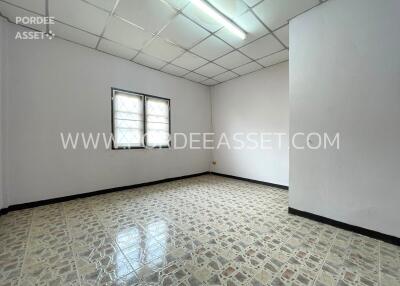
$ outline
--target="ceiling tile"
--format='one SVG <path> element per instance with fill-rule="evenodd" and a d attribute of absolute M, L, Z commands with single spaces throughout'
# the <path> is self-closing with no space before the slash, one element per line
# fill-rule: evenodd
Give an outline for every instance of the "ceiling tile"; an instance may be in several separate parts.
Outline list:
<path fill-rule="evenodd" d="M 215 63 L 216 63 L 228 69 L 232 69 L 244 64 L 245 64 L 251 61 L 250 59 L 239 52 L 238 51 L 234 51 L 216 60 Z"/>
<path fill-rule="evenodd" d="M 112 17 L 107 25 L 104 35 L 105 38 L 121 43 L 129 47 L 134 49 L 139 50 L 144 46 L 144 44 L 152 38 L 152 35 L 141 30 L 115 17 Z"/>
<path fill-rule="evenodd" d="M 238 16 L 243 14 L 248 8 L 247 5 L 242 2 L 242 0 L 208 0 L 209 3 L 213 6 L 219 11 L 229 18 L 232 19 Z"/>
<path fill-rule="evenodd" d="M 180 67 L 170 64 L 169 64 L 164 67 L 163 67 L 162 71 L 178 76 L 182 76 L 188 73 L 189 71 Z"/>
<path fill-rule="evenodd" d="M 105 39 L 102 39 L 99 44 L 98 49 L 100 50 L 119 57 L 126 59 L 132 59 L 137 53 L 137 51 L 135 50 L 130 49 L 119 44 Z"/>
<path fill-rule="evenodd" d="M 278 52 L 266 57 L 256 61 L 265 67 L 273 65 L 284 61 L 288 60 L 289 56 L 289 51 L 287 50 L 283 50 L 285 51 Z"/>
<path fill-rule="evenodd" d="M 118 15 L 144 28 L 147 32 L 155 33 L 159 31 L 162 27 L 166 25 L 171 18 L 175 15 L 175 12 L 170 8 L 159 0 L 120 0 L 117 8 L 115 12 Z"/>
<path fill-rule="evenodd" d="M 0 12 L 12 22 L 15 23 L 16 19 L 16 17 L 22 17 L 26 16 L 31 17 L 37 16 L 38 15 L 27 11 L 8 4 L 4 2 L 0 2 Z M 41 31 L 45 31 L 46 29 L 45 25 L 35 25 L 27 24 L 29 25 L 24 25 L 24 26 L 37 30 Z"/>
<path fill-rule="evenodd" d="M 191 50 L 195 53 L 207 59 L 212 60 L 227 53 L 233 49 L 228 45 L 219 39 L 214 36 L 211 36 L 196 46 Z"/>
<path fill-rule="evenodd" d="M 178 10 L 181 9 L 187 5 L 190 1 L 191 0 L 161 0 L 159 1 L 164 1 L 168 3 L 173 7 Z"/>
<path fill-rule="evenodd" d="M 274 33 L 288 48 L 289 46 L 289 25 L 287 25 L 275 31 Z"/>
<path fill-rule="evenodd" d="M 248 6 L 252 7 L 261 2 L 262 1 L 264 0 L 243 0 Z"/>
<path fill-rule="evenodd" d="M 165 62 L 161 60 L 145 54 L 144 53 L 140 53 L 134 58 L 134 62 L 135 62 L 142 65 L 156 69 L 159 69 L 166 64 Z"/>
<path fill-rule="evenodd" d="M 178 15 L 167 27 L 160 35 L 160 36 L 169 40 L 181 46 L 186 48 L 190 48 L 196 43 L 200 41 L 210 34 L 205 30 L 182 15 Z"/>
<path fill-rule="evenodd" d="M 172 62 L 174 64 L 189 70 L 193 70 L 207 63 L 207 61 L 189 52 L 187 52 Z"/>
<path fill-rule="evenodd" d="M 215 75 L 214 79 L 220 82 L 222 82 L 238 77 L 238 75 L 230 71 L 228 71 L 224 73 L 216 76 Z"/>
<path fill-rule="evenodd" d="M 288 20 L 305 11 L 319 4 L 319 0 L 264 0 L 264 1 L 255 7 L 254 6 L 254 11 L 260 18 L 270 29 L 274 30 L 288 22 Z"/>
<path fill-rule="evenodd" d="M 251 12 L 247 12 L 242 15 L 232 20 L 236 23 L 247 33 L 246 38 L 243 40 L 233 34 L 228 30 L 225 27 L 215 34 L 233 46 L 238 48 L 260 37 L 269 33 L 269 32 Z"/>
<path fill-rule="evenodd" d="M 53 0 L 49 2 L 49 7 L 50 15 L 54 16 L 57 20 L 98 35 L 101 34 L 105 26 L 108 17 L 108 13 L 96 8 L 91 5 L 84 2 L 80 0 Z"/>
<path fill-rule="evenodd" d="M 273 35 L 269 34 L 269 35 L 257 40 L 254 42 L 249 44 L 244 47 L 240 48 L 240 52 L 241 51 L 251 58 L 256 59 L 263 57 L 278 51 L 284 48 L 279 42 Z"/>
<path fill-rule="evenodd" d="M 200 82 L 207 80 L 207 78 L 201 75 L 194 72 L 192 72 L 184 76 L 185 78 L 193 81 Z"/>
<path fill-rule="evenodd" d="M 219 82 L 213 79 L 208 79 L 204 81 L 203 80 L 202 84 L 208 85 L 210 86 L 218 84 Z"/>
<path fill-rule="evenodd" d="M 212 32 L 216 31 L 222 27 L 222 25 L 217 22 L 212 18 L 205 13 L 194 5 L 195 4 L 189 4 L 183 11 L 184 15 L 185 15 L 206 29 Z"/>
<path fill-rule="evenodd" d="M 176 46 L 169 43 L 163 39 L 159 38 L 156 38 L 151 41 L 151 43 L 144 48 L 144 52 L 150 55 L 161 59 L 165 61 L 170 61 L 174 59 L 183 53 L 184 53 L 184 50 Z"/>
<path fill-rule="evenodd" d="M 80 44 L 85 46 L 94 48 L 96 45 L 99 39 L 99 37 L 93 35 L 88 33 L 71 27 L 58 22 L 54 23 L 56 24 L 50 26 L 51 31 L 57 36 L 66 39 Z"/>
<path fill-rule="evenodd" d="M 116 0 L 84 0 L 96 6 L 106 10 L 110 12 L 111 12 L 114 7 Z"/>
<path fill-rule="evenodd" d="M 237 68 L 233 70 L 234 72 L 239 74 L 242 75 L 258 70 L 263 68 L 262 66 L 255 62 L 251 62 L 251 63 L 245 65 Z"/>
<path fill-rule="evenodd" d="M 8 0 L 9 3 L 19 6 L 23 8 L 42 15 L 45 15 L 45 0 Z"/>
<path fill-rule="evenodd" d="M 225 69 L 213 63 L 209 63 L 205 65 L 196 70 L 195 72 L 205 76 L 208 77 L 212 77 L 216 75 L 220 74 L 226 71 Z"/>

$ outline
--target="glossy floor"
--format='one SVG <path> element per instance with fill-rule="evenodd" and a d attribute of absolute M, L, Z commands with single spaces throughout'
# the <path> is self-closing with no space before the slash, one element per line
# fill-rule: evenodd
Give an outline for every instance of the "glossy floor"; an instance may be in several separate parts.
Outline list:
<path fill-rule="evenodd" d="M 288 196 L 287 191 L 225 178 L 209 175 L 125 191 L 10 213 L 0 218 L 0 285 L 319 285 L 366 285 L 400 285 L 400 248 L 386 243 L 287 214 Z"/>

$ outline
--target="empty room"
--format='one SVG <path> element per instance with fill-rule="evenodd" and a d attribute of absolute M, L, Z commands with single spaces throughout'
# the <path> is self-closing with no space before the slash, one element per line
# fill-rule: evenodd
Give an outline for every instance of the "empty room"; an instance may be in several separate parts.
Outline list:
<path fill-rule="evenodd" d="M 339 286 L 400 286 L 400 0 L 0 0 L 0 286 L 116 285 Z"/>

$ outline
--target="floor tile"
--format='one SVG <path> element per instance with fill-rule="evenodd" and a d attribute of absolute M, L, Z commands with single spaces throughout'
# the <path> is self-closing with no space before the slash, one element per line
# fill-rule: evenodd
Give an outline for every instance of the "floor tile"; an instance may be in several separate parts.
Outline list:
<path fill-rule="evenodd" d="M 400 286 L 400 247 L 299 217 L 287 214 L 288 198 L 287 191 L 237 180 L 208 175 L 193 178 L 81 199 L 19 211 L 12 212 L 0 217 L 0 285 L 230 285 L 365 286 Z"/>

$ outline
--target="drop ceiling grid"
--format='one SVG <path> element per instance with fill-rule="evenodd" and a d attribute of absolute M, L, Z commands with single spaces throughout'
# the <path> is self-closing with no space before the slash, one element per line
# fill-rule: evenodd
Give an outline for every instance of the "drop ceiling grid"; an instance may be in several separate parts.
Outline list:
<path fill-rule="evenodd" d="M 237 76 L 241 76 L 232 69 L 228 69 L 222 66 L 215 62 L 215 61 L 224 56 L 234 51 L 237 51 L 250 60 L 250 62 L 243 65 L 245 65 L 254 62 L 262 67 L 265 67 L 256 61 L 260 58 L 253 59 L 247 56 L 247 55 L 238 49 L 250 44 L 259 39 L 258 38 L 244 45 L 236 48 L 215 34 L 219 31 L 224 28 L 221 28 L 213 32 L 188 16 L 183 12 L 186 7 L 190 5 L 190 1 L 180 9 L 176 9 L 166 1 L 160 0 L 167 5 L 172 9 L 175 10 L 175 15 L 169 21 L 162 29 L 153 35 L 153 36 L 131 60 L 134 61 L 136 57 L 142 53 L 146 54 L 146 55 L 151 57 L 151 55 L 147 55 L 143 50 L 153 42 L 162 32 L 178 15 L 182 15 L 189 20 L 195 24 L 206 30 L 209 34 L 208 36 L 196 43 L 191 47 L 187 49 L 181 46 L 177 43 L 173 43 L 177 46 L 182 49 L 183 52 L 173 59 L 169 61 L 165 61 L 165 64 L 158 69 L 162 71 L 166 66 L 170 64 L 174 65 L 174 61 L 181 56 L 186 52 L 189 52 L 207 61 L 206 63 L 200 66 L 193 70 L 188 70 L 187 73 L 182 75 L 181 78 L 191 73 L 193 73 L 204 76 L 208 79 L 201 82 L 209 81 L 209 79 L 214 79 L 215 82 L 220 82 L 214 78 L 228 71 L 235 73 Z M 217 38 L 226 44 L 232 49 L 212 60 L 210 60 L 193 51 L 193 47 L 194 48 L 211 37 L 213 36 Z M 204 74 L 196 72 L 203 67 L 211 63 L 215 64 L 221 67 L 224 71 L 210 77 Z M 256 18 L 262 25 L 266 27 L 268 32 L 265 36 L 272 32 L 257 16 Z M 243 2 L 246 5 L 247 9 L 240 14 L 242 15 L 247 12 L 252 10 L 247 4 Z M 280 42 L 283 47 L 283 49 L 287 48 L 280 40 L 279 38 L 274 35 L 275 38 Z M 236 66 L 235 69 L 240 67 L 241 66 Z M 116 2 L 116 7 L 118 4 Z"/>
<path fill-rule="evenodd" d="M 107 26 L 111 19 L 111 18 L 114 14 L 120 0 L 116 0 L 113 6 L 113 8 L 109 13 L 108 17 L 99 38 L 95 47 L 95 49 L 98 49 L 100 42 L 103 37 Z M 85 0 L 81 0 L 84 2 L 90 5 L 91 3 Z M 99 8 L 98 6 L 94 5 L 93 5 L 94 7 Z M 46 3 L 48 3 L 48 0 L 46 0 Z"/>
<path fill-rule="evenodd" d="M 99 48 L 100 42 L 104 40 L 108 40 L 120 46 L 136 52 L 134 57 L 130 60 L 135 62 L 135 60 L 141 53 L 151 58 L 158 58 L 148 54 L 143 50 L 148 47 L 156 40 L 160 39 L 180 49 L 179 54 L 175 57 L 168 61 L 163 59 L 158 59 L 162 61 L 163 65 L 158 68 L 150 67 L 159 71 L 169 73 L 162 70 L 169 65 L 177 67 L 186 71 L 183 75 L 176 76 L 184 78 L 189 74 L 194 73 L 205 77 L 207 79 L 199 82 L 208 85 L 213 85 L 222 81 L 215 79 L 225 73 L 230 72 L 238 76 L 242 75 L 233 70 L 249 64 L 255 64 L 260 66 L 260 69 L 267 67 L 263 65 L 258 61 L 288 49 L 284 42 L 274 33 L 289 24 L 286 22 L 273 30 L 269 28 L 257 14 L 254 10 L 268 0 L 255 1 L 251 7 L 247 2 L 254 2 L 246 0 L 238 0 L 247 7 L 240 15 L 234 17 L 240 17 L 249 11 L 261 25 L 265 28 L 267 32 L 259 37 L 245 43 L 244 45 L 235 47 L 216 34 L 224 28 L 222 27 L 213 32 L 194 19 L 184 13 L 185 8 L 191 5 L 189 1 L 179 9 L 175 8 L 168 0 L 158 0 L 172 10 L 173 14 L 168 20 L 158 31 L 151 33 L 151 37 L 140 49 L 136 50 L 126 45 L 105 37 L 104 34 L 113 17 L 128 23 L 134 28 L 139 29 L 140 25 L 122 17 L 115 12 L 122 0 L 114 0 L 114 4 L 112 10 L 110 11 L 96 4 L 89 0 L 79 0 L 89 5 L 94 8 L 107 12 L 108 16 L 102 31 L 99 35 L 94 34 L 74 25 L 74 23 L 65 23 L 56 19 L 56 21 L 69 27 L 77 29 L 90 35 L 98 37 L 97 43 L 94 48 L 102 52 Z M 164 39 L 159 35 L 180 15 L 184 17 L 195 25 L 207 31 L 208 35 L 202 39 L 196 42 L 191 47 L 186 48 L 178 43 L 174 43 L 166 39 Z M 240 50 L 267 36 L 272 36 L 283 48 L 258 58 L 252 58 L 244 52 Z M 211 37 L 215 37 L 229 47 L 227 51 L 217 57 L 210 60 L 193 51 L 193 49 Z M 187 52 L 189 52 L 205 60 L 205 63 L 193 69 L 188 69 L 175 64 L 173 62 Z M 246 57 L 249 61 L 244 64 L 228 69 L 215 61 L 233 52 L 237 52 Z M 211 63 L 223 68 L 223 72 L 209 76 L 205 76 L 195 71 Z M 0 0 L 0 1 L 35 14 L 39 14 L 11 2 L 17 2 L 17 0 Z M 318 0 L 316 5 L 311 7 L 303 12 L 307 11 L 327 1 Z M 46 0 L 43 0 L 45 6 Z M 286 21 L 291 20 L 285 18 Z"/>

